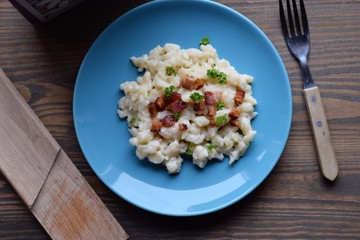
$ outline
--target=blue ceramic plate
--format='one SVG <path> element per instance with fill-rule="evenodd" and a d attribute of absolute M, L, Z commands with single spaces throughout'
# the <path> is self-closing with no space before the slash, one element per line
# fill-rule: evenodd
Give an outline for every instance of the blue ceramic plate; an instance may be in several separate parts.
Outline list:
<path fill-rule="evenodd" d="M 290 86 L 285 68 L 279 55 L 269 40 L 257 26 L 241 14 L 223 5 L 209 1 L 154 1 L 131 10 L 112 23 L 98 38 L 87 53 L 78 74 L 74 96 L 74 120 L 78 140 L 88 162 L 99 178 L 113 191 L 124 199 L 137 206 L 155 213 L 174 216 L 190 216 L 204 214 L 218 210 L 237 202 L 256 188 L 269 174 L 277 162 L 285 146 L 290 128 L 292 112 L 292 102 Z M 258 102 L 256 110 L 259 114 L 252 122 L 253 127 L 258 133 L 244 156 L 232 165 L 228 165 L 228 159 L 211 161 L 204 169 L 200 169 L 188 161 L 184 162 L 181 172 L 175 175 L 168 175 L 165 167 L 153 165 L 147 161 L 139 161 L 134 153 L 136 149 L 128 143 L 130 136 L 126 121 L 119 118 L 117 114 L 117 102 L 122 95 L 118 86 L 125 81 L 134 80 L 138 74 L 137 70 L 128 59 L 132 56 L 142 56 L 156 46 L 171 43 L 179 44 L 183 48 L 199 47 L 199 42 L 205 36 L 209 37 L 211 43 L 217 50 L 220 58 L 226 58 L 240 72 L 254 76 L 253 93 Z"/>

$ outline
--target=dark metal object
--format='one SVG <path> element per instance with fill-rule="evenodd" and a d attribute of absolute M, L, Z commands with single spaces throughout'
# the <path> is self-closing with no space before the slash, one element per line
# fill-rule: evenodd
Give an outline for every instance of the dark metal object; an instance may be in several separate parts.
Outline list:
<path fill-rule="evenodd" d="M 310 44 L 310 34 L 307 19 L 305 8 L 303 0 L 300 0 L 301 20 L 299 16 L 297 7 L 296 0 L 292 0 L 292 8 L 290 4 L 290 0 L 286 0 L 287 11 L 287 15 L 289 26 L 287 24 L 284 11 L 282 0 L 279 0 L 279 4 L 280 16 L 283 34 L 286 43 L 289 49 L 292 54 L 298 61 L 302 70 L 304 78 L 304 89 L 316 86 L 312 78 L 307 62 L 307 57 L 309 52 Z"/>

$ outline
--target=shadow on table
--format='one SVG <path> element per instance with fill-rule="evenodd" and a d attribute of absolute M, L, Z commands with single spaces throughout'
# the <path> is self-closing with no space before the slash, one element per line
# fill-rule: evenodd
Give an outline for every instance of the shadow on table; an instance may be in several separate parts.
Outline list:
<path fill-rule="evenodd" d="M 261 193 L 268 183 L 266 181 L 255 190 L 255 191 L 236 203 L 221 210 L 203 215 L 187 217 L 175 217 L 155 214 L 144 210 L 123 201 L 122 210 L 119 212 L 110 208 L 115 216 L 128 233 L 132 239 L 206 239 L 206 236 L 216 236 L 220 239 L 231 239 L 230 233 L 235 233 L 232 229 L 237 228 L 240 233 L 244 229 L 252 228 L 254 223 L 248 220 L 253 219 L 256 208 L 268 206 L 272 200 L 261 197 Z M 143 229 L 144 232 L 139 232 L 138 229 Z"/>
<path fill-rule="evenodd" d="M 150 1 L 148 0 L 120 1 L 118 0 L 104 0 L 100 1 L 96 0 L 86 0 L 86 1 L 44 24 L 35 24 L 36 27 L 40 34 L 48 34 L 53 37 L 66 41 L 94 40 L 109 24 L 117 18 L 133 8 Z"/>
<path fill-rule="evenodd" d="M 227 239 L 229 228 L 245 228 L 249 224 L 244 220 L 250 215 L 255 203 L 259 201 L 254 195 L 250 195 L 235 204 L 216 212 L 198 216 L 186 217 L 175 217 L 159 215 L 139 209 L 134 206 L 128 206 L 127 212 L 132 214 L 118 218 L 118 219 L 132 239 L 147 239 L 147 237 L 152 236 L 148 239 L 165 239 L 164 236 L 168 236 L 168 239 L 182 239 L 185 235 L 187 239 L 205 239 L 206 236 L 217 236 L 221 239 Z M 147 236 L 145 236 L 142 232 L 136 231 L 136 229 L 143 229 Z"/>
<path fill-rule="evenodd" d="M 31 30 L 25 29 L 27 32 L 25 42 L 32 45 L 28 46 L 34 54 L 33 58 L 28 61 L 33 63 L 32 68 L 41 72 L 41 76 L 30 76 L 34 81 L 41 82 L 50 82 L 59 86 L 72 90 L 74 86 L 77 73 L 83 59 L 91 45 L 103 30 L 113 21 L 128 11 L 149 1 L 150 0 L 135 0 L 131 1 L 111 0 L 87 0 L 46 23 L 34 23 Z M 62 93 L 56 92 L 57 96 Z"/>

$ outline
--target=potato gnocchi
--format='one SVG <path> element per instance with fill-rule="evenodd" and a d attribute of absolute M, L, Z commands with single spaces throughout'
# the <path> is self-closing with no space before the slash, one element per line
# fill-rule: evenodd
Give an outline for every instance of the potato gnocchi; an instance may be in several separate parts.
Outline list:
<path fill-rule="evenodd" d="M 257 100 L 252 96 L 251 84 L 254 78 L 249 75 L 239 74 L 226 59 L 219 59 L 216 49 L 210 44 L 200 45 L 200 49 L 181 49 L 179 45 L 168 43 L 162 47 L 158 46 L 141 57 L 131 57 L 132 63 L 144 74 L 133 81 L 128 81 L 121 84 L 120 89 L 126 94 L 118 101 L 118 115 L 122 118 L 127 118 L 131 137 L 129 142 L 136 147 L 136 155 L 140 160 L 147 159 L 154 164 L 164 164 L 169 174 L 179 172 L 185 155 L 191 156 L 194 164 L 201 168 L 205 167 L 208 161 L 214 159 L 222 160 L 226 154 L 231 164 L 240 158 L 246 151 L 256 133 L 251 126 L 251 120 L 258 114 L 253 110 Z"/>

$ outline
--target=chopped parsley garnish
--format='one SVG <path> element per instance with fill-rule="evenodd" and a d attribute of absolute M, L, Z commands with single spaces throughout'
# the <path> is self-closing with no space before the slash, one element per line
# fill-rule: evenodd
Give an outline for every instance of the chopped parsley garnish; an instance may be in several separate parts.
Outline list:
<path fill-rule="evenodd" d="M 206 45 L 210 44 L 210 41 L 208 37 L 203 37 L 200 43 L 200 45 Z"/>
<path fill-rule="evenodd" d="M 191 156 L 192 156 L 193 153 L 194 152 L 189 149 L 187 149 L 185 153 L 186 155 Z"/>
<path fill-rule="evenodd" d="M 132 117 L 129 122 L 131 124 L 135 123 L 136 119 L 137 121 L 141 121 L 141 119 L 140 118 Z"/>
<path fill-rule="evenodd" d="M 178 111 L 176 114 L 175 112 L 174 118 L 175 116 L 175 120 L 179 120 L 180 118 L 180 113 Z"/>
<path fill-rule="evenodd" d="M 222 110 L 224 106 L 224 102 L 220 101 L 218 102 L 217 102 L 216 106 L 217 110 Z"/>
<path fill-rule="evenodd" d="M 207 76 L 212 79 L 218 78 L 217 77 L 219 73 L 219 71 L 215 69 L 208 69 L 207 72 Z"/>
<path fill-rule="evenodd" d="M 220 72 L 216 69 L 208 69 L 207 72 L 207 76 L 211 79 L 217 79 L 219 84 L 226 84 L 227 80 L 227 77 L 225 73 L 224 72 Z"/>
<path fill-rule="evenodd" d="M 171 98 L 174 90 L 176 88 L 173 86 L 168 86 L 170 87 L 166 87 L 164 88 L 164 92 L 166 96 L 166 97 Z"/>
<path fill-rule="evenodd" d="M 220 72 L 219 79 L 219 84 L 226 84 L 227 82 L 227 77 L 225 73 L 224 72 Z"/>
<path fill-rule="evenodd" d="M 136 120 L 136 118 L 134 117 L 132 117 L 129 122 L 131 124 L 135 122 Z"/>
<path fill-rule="evenodd" d="M 194 102 L 197 102 L 205 99 L 205 96 L 198 93 L 199 92 L 195 92 L 191 94 L 190 97 Z"/>
<path fill-rule="evenodd" d="M 227 121 L 227 116 L 225 113 L 224 115 L 218 116 L 215 121 L 215 124 L 218 126 L 225 124 Z"/>
<path fill-rule="evenodd" d="M 166 67 L 166 74 L 169 76 L 173 75 L 176 76 L 176 69 L 173 67 Z"/>
<path fill-rule="evenodd" d="M 193 152 L 191 149 L 192 147 L 193 149 L 194 144 L 191 142 L 188 147 L 185 153 L 186 155 L 191 156 L 192 156 Z"/>
<path fill-rule="evenodd" d="M 208 145 L 207 144 L 207 149 L 210 151 L 214 150 L 216 147 L 217 146 L 211 143 Z"/>

